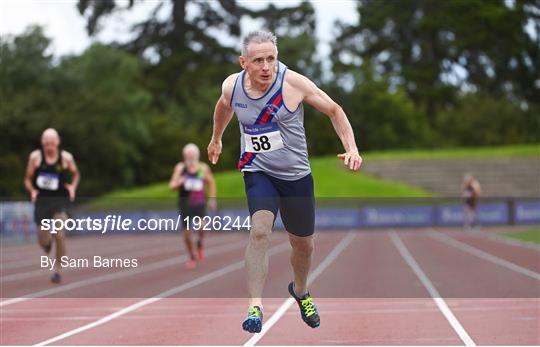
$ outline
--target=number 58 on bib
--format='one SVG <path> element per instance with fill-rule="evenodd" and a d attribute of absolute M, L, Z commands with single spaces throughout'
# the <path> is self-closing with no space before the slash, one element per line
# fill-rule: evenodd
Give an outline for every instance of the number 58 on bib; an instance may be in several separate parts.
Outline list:
<path fill-rule="evenodd" d="M 284 146 L 280 130 L 278 125 L 275 121 L 260 125 L 243 125 L 245 146 L 245 151 L 257 153 L 265 152 L 269 152 L 283 148 Z"/>

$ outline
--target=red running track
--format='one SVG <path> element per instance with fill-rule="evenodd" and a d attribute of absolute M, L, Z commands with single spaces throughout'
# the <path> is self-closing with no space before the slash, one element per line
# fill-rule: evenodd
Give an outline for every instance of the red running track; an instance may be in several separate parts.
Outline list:
<path fill-rule="evenodd" d="M 457 230 L 401 230 L 395 231 L 321 231 L 316 234 L 316 251 L 312 267 L 313 280 L 311 288 L 322 317 L 320 329 L 311 329 L 301 321 L 297 307 L 287 299 L 286 285 L 292 277 L 289 262 L 290 250 L 285 233 L 276 232 L 272 239 L 270 262 L 264 301 L 265 327 L 262 334 L 250 335 L 239 328 L 246 313 L 245 284 L 242 260 L 247 234 L 208 235 L 206 243 L 208 257 L 193 271 L 185 270 L 182 265 L 186 258 L 179 235 L 147 235 L 68 239 L 68 250 L 79 257 L 95 255 L 139 258 L 139 267 L 135 269 L 79 269 L 66 272 L 61 286 L 50 285 L 47 270 L 38 270 L 39 248 L 27 245 L 3 247 L 1 260 L 0 345 L 19 345 L 43 344 L 72 345 L 381 345 L 539 345 L 540 291 L 540 250 L 508 244 L 482 234 L 467 234 Z"/>

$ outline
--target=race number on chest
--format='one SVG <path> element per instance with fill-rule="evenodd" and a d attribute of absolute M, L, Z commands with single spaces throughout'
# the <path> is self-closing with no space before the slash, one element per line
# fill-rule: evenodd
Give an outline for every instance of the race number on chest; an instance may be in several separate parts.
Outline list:
<path fill-rule="evenodd" d="M 40 172 L 37 177 L 36 179 L 36 183 L 37 187 L 41 189 L 54 191 L 58 190 L 60 177 L 57 173 L 44 172 Z"/>
<path fill-rule="evenodd" d="M 245 144 L 245 151 L 257 153 L 264 152 L 269 152 L 283 148 L 284 146 L 280 130 L 276 122 L 271 122 L 260 125 L 243 125 Z"/>
<path fill-rule="evenodd" d="M 198 177 L 187 177 L 184 183 L 184 189 L 187 191 L 199 191 L 203 190 L 204 183 L 202 179 Z"/>

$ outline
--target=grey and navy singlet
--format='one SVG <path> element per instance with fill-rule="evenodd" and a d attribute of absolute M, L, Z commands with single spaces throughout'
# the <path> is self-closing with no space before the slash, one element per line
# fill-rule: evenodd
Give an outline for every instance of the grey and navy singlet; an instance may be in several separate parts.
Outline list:
<path fill-rule="evenodd" d="M 290 181 L 299 179 L 308 175 L 311 171 L 309 162 L 305 132 L 303 124 L 304 115 L 302 103 L 293 112 L 284 105 L 282 90 L 287 67 L 279 61 L 277 75 L 272 85 L 261 98 L 252 98 L 248 96 L 244 87 L 245 71 L 241 72 L 237 77 L 231 99 L 231 105 L 240 123 L 241 141 L 241 154 L 237 169 L 243 172 L 254 172 L 261 171 L 276 178 Z"/>

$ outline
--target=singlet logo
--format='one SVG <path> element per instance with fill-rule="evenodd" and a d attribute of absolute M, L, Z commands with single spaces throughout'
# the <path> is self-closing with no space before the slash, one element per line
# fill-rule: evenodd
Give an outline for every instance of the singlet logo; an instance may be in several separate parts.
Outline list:
<path fill-rule="evenodd" d="M 235 106 L 240 107 L 238 108 L 243 108 L 247 109 L 247 104 L 235 102 Z"/>
<path fill-rule="evenodd" d="M 273 104 L 266 104 L 264 108 L 268 108 L 270 110 L 270 114 L 272 117 L 276 117 L 278 112 L 280 108 L 277 106 Z"/>

